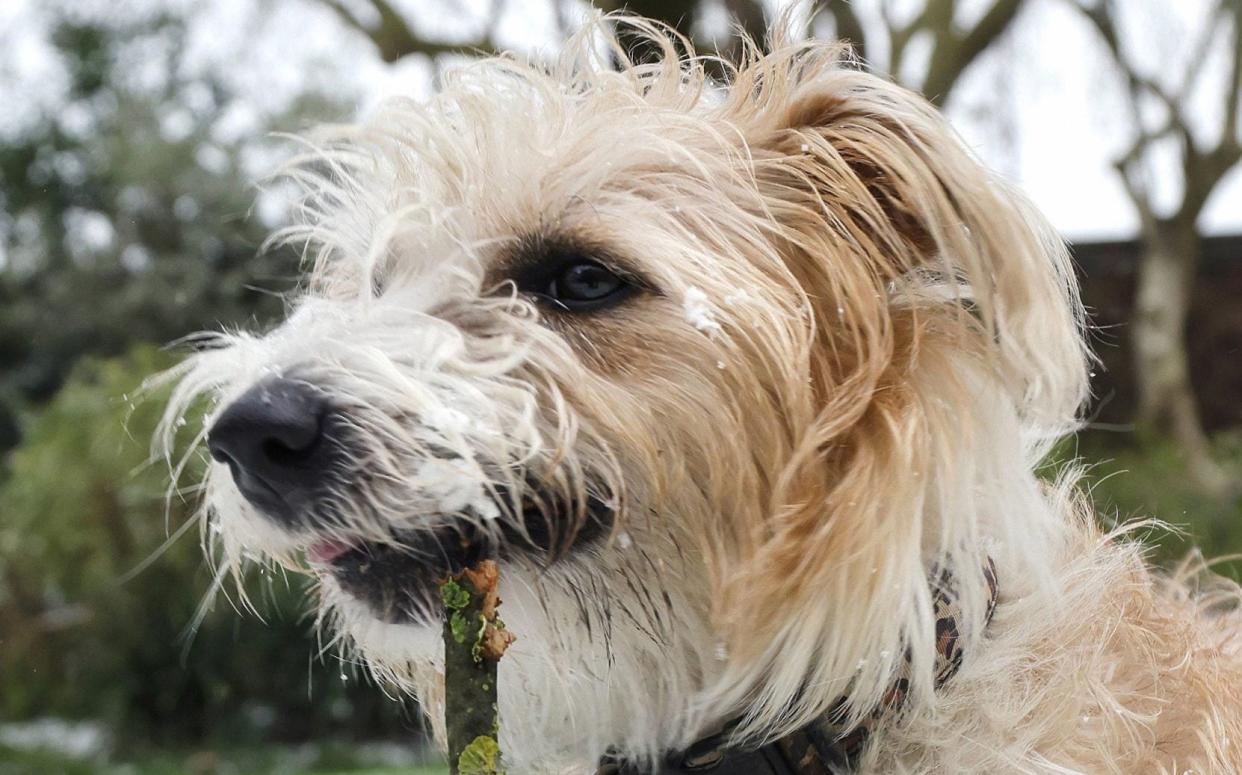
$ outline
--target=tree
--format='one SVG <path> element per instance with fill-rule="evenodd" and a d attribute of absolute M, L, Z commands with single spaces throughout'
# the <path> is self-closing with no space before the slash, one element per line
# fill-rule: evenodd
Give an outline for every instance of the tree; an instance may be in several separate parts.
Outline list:
<path fill-rule="evenodd" d="M 872 0 L 870 5 L 878 10 L 881 21 L 878 25 L 865 23 L 858 13 L 858 3 L 833 0 L 819 10 L 818 15 L 831 18 L 837 36 L 852 43 L 857 53 L 876 69 L 886 72 L 907 87 L 920 92 L 936 105 L 944 107 L 963 73 L 1010 28 L 1027 0 L 994 0 L 979 10 L 974 23 L 962 24 L 963 4 L 960 0 L 928 0 L 904 22 L 896 17 L 893 0 Z M 930 46 L 925 67 L 911 68 L 907 65 L 920 39 L 929 40 Z M 881 48 L 888 53 L 885 61 L 878 60 Z"/>
<path fill-rule="evenodd" d="M 963 24 L 964 4 L 961 0 L 927 0 L 907 21 L 897 19 L 892 0 L 870 0 L 867 7 L 877 12 L 878 24 L 858 14 L 858 4 L 844 0 L 832 0 L 818 9 L 810 25 L 821 19 L 832 21 L 834 35 L 850 42 L 861 59 L 887 50 L 886 61 L 870 60 L 869 64 L 927 95 L 935 104 L 944 106 L 963 72 L 1011 27 L 1027 0 L 994 0 L 985 6 L 972 23 Z M 493 28 L 504 6 L 503 0 L 493 0 L 489 24 L 481 35 L 457 43 L 428 39 L 388 0 L 361 0 L 347 3 L 342 0 L 324 0 L 347 24 L 372 39 L 381 58 L 390 63 L 413 53 L 434 57 L 444 54 L 494 53 L 497 49 Z M 737 62 L 742 53 L 741 38 L 732 32 L 717 40 L 708 40 L 698 33 L 708 5 L 701 0 L 596 0 L 595 5 L 602 11 L 624 11 L 661 21 L 694 41 L 700 50 L 713 51 L 729 61 Z M 734 32 L 740 30 L 752 39 L 763 40 L 771 23 L 762 0 L 725 0 L 723 7 Z M 920 40 L 930 40 L 931 45 L 926 68 L 908 68 L 906 64 Z M 566 0 L 550 0 L 564 29 L 569 26 Z"/>
<path fill-rule="evenodd" d="M 481 36 L 458 42 L 449 42 L 429 39 L 417 33 L 406 17 L 388 0 L 362 0 L 358 2 L 345 2 L 341 0 L 323 0 L 347 25 L 357 30 L 372 40 L 381 59 L 390 63 L 412 54 L 419 54 L 434 57 L 444 54 L 496 53 L 498 49 L 494 41 L 494 29 L 490 26 Z M 490 16 L 494 21 L 500 18 L 503 0 L 493 0 Z"/>
<path fill-rule="evenodd" d="M 1144 429 L 1173 438 L 1184 451 L 1189 474 L 1209 492 L 1226 496 L 1231 488 L 1230 480 L 1213 459 L 1200 419 L 1193 388 L 1185 339 L 1191 296 L 1201 254 L 1199 219 L 1222 180 L 1242 159 L 1242 142 L 1239 135 L 1239 112 L 1242 84 L 1242 0 L 1214 0 L 1198 34 L 1181 53 L 1181 67 L 1170 67 L 1167 61 L 1149 73 L 1124 31 L 1126 20 L 1117 0 L 1099 0 L 1094 4 L 1070 0 L 1094 28 L 1121 75 L 1130 128 L 1130 143 L 1113 163 L 1139 218 L 1144 251 L 1138 269 L 1133 330 L 1135 379 L 1138 389 L 1138 422 Z M 1204 66 L 1214 51 L 1224 55 L 1223 89 L 1214 98 L 1220 106 L 1218 125 L 1204 128 L 1200 111 L 1192 111 L 1191 101 L 1211 86 Z M 1176 155 L 1175 170 L 1181 184 L 1181 200 L 1166 208 L 1157 196 L 1154 167 L 1170 148 Z"/>
<path fill-rule="evenodd" d="M 200 329 L 273 319 L 282 307 L 276 292 L 291 287 L 297 261 L 292 250 L 255 255 L 269 225 L 250 217 L 255 195 L 245 185 L 244 153 L 261 147 L 253 138 L 292 125 L 303 112 L 332 117 L 340 113 L 324 99 L 307 97 L 274 123 L 260 117 L 251 131 L 224 136 L 216 126 L 229 112 L 231 97 L 222 80 L 185 76 L 181 58 L 186 48 L 186 21 L 179 17 L 134 18 L 116 13 L 106 24 L 61 11 L 50 3 L 44 12 L 52 50 L 69 81 L 63 104 L 51 107 L 22 132 L 0 136 L 0 453 L 17 443 L 20 434 L 15 419 L 23 408 L 50 399 L 82 354 L 116 355 L 138 340 L 162 345 Z M 153 84 L 140 84 L 127 64 L 136 48 L 159 52 L 148 69 L 165 74 Z"/>

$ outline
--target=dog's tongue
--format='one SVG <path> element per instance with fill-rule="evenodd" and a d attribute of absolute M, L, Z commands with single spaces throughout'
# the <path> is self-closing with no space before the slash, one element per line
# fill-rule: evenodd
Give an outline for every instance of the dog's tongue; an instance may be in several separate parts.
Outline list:
<path fill-rule="evenodd" d="M 352 549 L 351 545 L 344 542 L 332 540 L 321 540 L 313 543 L 306 549 L 306 556 L 309 562 L 317 564 L 329 564 Z"/>

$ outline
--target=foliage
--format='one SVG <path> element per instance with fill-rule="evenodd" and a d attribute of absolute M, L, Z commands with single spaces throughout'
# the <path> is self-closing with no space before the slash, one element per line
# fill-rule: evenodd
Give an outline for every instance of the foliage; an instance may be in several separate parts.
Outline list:
<path fill-rule="evenodd" d="M 183 76 L 184 21 L 166 16 L 103 27 L 68 14 L 54 21 L 53 42 L 69 77 L 68 103 L 19 135 L 0 139 L 0 453 L 21 435 L 14 418 L 21 406 L 49 399 L 81 354 L 117 355 L 138 341 L 162 344 L 204 328 L 271 319 L 281 310 L 276 292 L 289 288 L 296 263 L 287 251 L 256 254 L 268 227 L 249 216 L 254 194 L 239 182 L 252 176 L 243 163 L 264 148 L 253 139 L 299 121 L 299 115 L 335 116 L 339 111 L 318 98 L 307 97 L 286 117 L 243 133 L 221 131 L 219 121 L 229 97 L 222 85 L 208 78 Z M 156 86 L 136 84 L 129 51 L 137 47 L 155 54 L 144 66 L 164 75 Z"/>
<path fill-rule="evenodd" d="M 1141 439 L 1096 431 L 1088 431 L 1062 445 L 1052 456 L 1054 461 L 1078 458 L 1089 466 L 1084 486 L 1088 489 L 1103 521 L 1110 523 L 1153 518 L 1170 525 L 1171 531 L 1152 531 L 1145 539 L 1154 543 L 1153 560 L 1166 565 L 1176 562 L 1193 550 L 1201 551 L 1209 560 L 1242 553 L 1242 500 L 1211 496 L 1185 473 L 1185 453 L 1175 442 L 1154 437 Z M 1242 434 L 1235 431 L 1217 434 L 1213 441 L 1213 455 L 1236 481 L 1242 479 Z M 1242 581 L 1242 560 L 1220 562 L 1216 570 Z"/>
<path fill-rule="evenodd" d="M 299 739 L 326 733 L 417 738 L 409 714 L 351 669 L 312 660 L 316 645 L 301 615 L 303 591 L 297 578 L 257 577 L 247 590 L 267 621 L 240 615 L 220 598 L 187 644 L 184 636 L 211 581 L 193 525 L 143 570 L 127 580 L 124 575 L 152 556 L 191 517 L 193 498 L 175 498 L 165 507 L 166 466 L 148 463 L 148 445 L 161 411 L 161 398 L 135 399 L 142 379 L 170 363 L 169 356 L 141 346 L 122 359 L 84 361 L 49 405 L 28 418 L 24 443 L 10 454 L 0 499 L 0 679 L 0 718 L 19 719 L 42 715 L 110 720 L 119 743 L 225 739 L 233 744 L 258 739 Z"/>

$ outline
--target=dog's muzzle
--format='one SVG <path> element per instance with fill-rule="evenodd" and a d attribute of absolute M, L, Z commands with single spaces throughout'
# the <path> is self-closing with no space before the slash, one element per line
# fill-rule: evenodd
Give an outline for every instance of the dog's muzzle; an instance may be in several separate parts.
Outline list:
<path fill-rule="evenodd" d="M 496 486 L 495 499 L 506 515 L 497 519 L 494 530 L 483 530 L 474 519 L 454 519 L 451 515 L 416 526 L 391 525 L 387 541 L 351 539 L 340 497 L 367 472 L 358 469 L 356 450 L 351 451 L 349 418 L 333 402 L 329 394 L 311 383 L 287 378 L 271 378 L 258 383 L 225 408 L 208 433 L 208 447 L 213 458 L 228 466 L 238 490 L 263 515 L 288 530 L 310 538 L 305 554 L 309 564 L 332 574 L 343 590 L 368 603 L 380 619 L 395 621 L 423 618 L 423 612 L 440 609 L 434 605 L 438 580 L 485 557 L 507 558 L 519 552 L 549 565 L 573 549 L 606 536 L 615 518 L 610 503 L 590 493 L 585 502 L 586 520 L 572 520 L 573 505 L 543 487 L 538 477 L 528 477 L 524 491 L 515 494 Z M 522 503 L 520 515 L 511 513 L 514 501 Z"/>
<path fill-rule="evenodd" d="M 234 401 L 219 417 L 209 432 L 208 447 L 213 458 L 227 465 L 238 488 L 243 496 L 268 516 L 290 527 L 324 497 L 326 485 L 340 468 L 344 454 L 343 446 L 328 433 L 335 415 L 325 394 L 308 383 L 281 378 L 260 382 Z"/>
<path fill-rule="evenodd" d="M 438 579 L 493 551 L 486 540 L 465 521 L 407 530 L 393 530 L 391 543 L 339 540 L 339 530 L 344 521 L 335 510 L 332 494 L 359 473 L 347 471 L 351 456 L 346 430 L 347 419 L 324 392 L 311 383 L 284 378 L 264 379 L 239 397 L 223 411 L 209 431 L 208 447 L 213 458 L 227 466 L 240 493 L 264 516 L 287 530 L 308 533 L 312 538 L 306 549 L 306 561 L 335 577 L 341 588 L 370 606 L 377 617 L 391 622 L 420 618 L 430 609 Z"/>

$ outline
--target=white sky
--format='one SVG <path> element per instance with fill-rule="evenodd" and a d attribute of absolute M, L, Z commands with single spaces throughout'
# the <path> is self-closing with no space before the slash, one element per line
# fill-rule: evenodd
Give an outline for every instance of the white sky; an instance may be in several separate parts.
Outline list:
<path fill-rule="evenodd" d="M 1081 239 L 1125 237 L 1134 234 L 1136 219 L 1109 162 L 1125 141 L 1124 104 L 1117 94 L 1115 77 L 1091 30 L 1059 0 L 1035 0 L 1007 40 L 987 53 L 967 75 L 950 105 L 950 117 L 981 156 L 1026 191 L 1067 237 Z M 126 14 L 171 7 L 184 11 L 192 19 L 186 62 L 188 72 L 221 72 L 239 96 L 216 124 L 222 138 L 244 134 L 262 115 L 279 113 L 307 84 L 351 98 L 361 113 L 391 93 L 425 97 L 432 85 L 429 63 L 414 57 L 390 67 L 379 61 L 369 43 L 314 0 L 127 0 Z M 20 130 L 41 112 L 60 113 L 62 124 L 75 121 L 75 106 L 64 107 L 65 82 L 38 24 L 38 8 L 54 0 L 0 0 L 0 120 L 0 137 Z M 1207 0 L 1147 0 L 1125 6 L 1141 9 L 1126 31 L 1150 61 L 1153 74 L 1172 70 L 1207 7 Z M 402 0 L 421 32 L 459 39 L 475 37 L 491 4 L 490 0 Z M 556 25 L 548 0 L 511 0 L 498 31 L 501 44 L 528 50 L 555 45 Z M 1203 223 L 1207 233 L 1242 231 L 1242 170 L 1236 169 L 1211 201 Z M 1221 100 L 1209 93 L 1220 62 L 1207 62 L 1204 89 L 1190 102 L 1208 125 Z M 84 16 L 106 20 L 117 15 L 115 0 L 62 0 Z M 129 52 L 135 82 L 156 84 L 164 75 L 143 64 L 144 51 Z M 1165 199 L 1177 198 L 1175 177 L 1155 173 Z M 167 128 L 174 132 L 180 120 L 172 115 Z"/>

